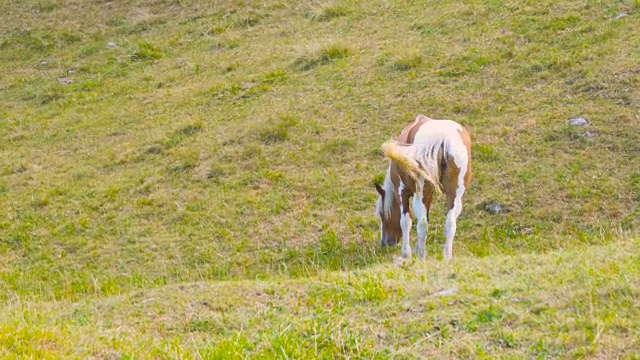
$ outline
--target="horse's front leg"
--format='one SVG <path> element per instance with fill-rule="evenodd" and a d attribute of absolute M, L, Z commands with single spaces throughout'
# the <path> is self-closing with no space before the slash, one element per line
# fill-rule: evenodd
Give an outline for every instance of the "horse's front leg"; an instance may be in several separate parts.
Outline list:
<path fill-rule="evenodd" d="M 410 237 L 410 233 L 412 226 L 412 217 L 410 209 L 410 199 L 412 195 L 410 191 L 402 185 L 399 190 L 399 193 L 401 202 L 400 206 L 401 214 L 400 224 L 402 233 L 402 248 L 401 253 L 403 257 L 407 258 L 411 257 Z"/>
<path fill-rule="evenodd" d="M 423 259 L 426 257 L 426 240 L 428 228 L 427 209 L 425 205 L 423 200 L 424 196 L 422 189 L 416 192 L 413 198 L 413 209 L 417 223 L 417 235 L 418 237 L 416 245 L 416 250 L 418 258 Z"/>
<path fill-rule="evenodd" d="M 433 186 L 429 184 L 425 184 L 422 201 L 423 208 L 421 208 L 425 215 L 420 218 L 423 220 L 418 220 L 418 241 L 416 244 L 416 251 L 419 258 L 424 259 L 426 256 L 426 241 L 428 234 L 428 230 L 429 214 L 434 194 L 434 190 Z"/>
<path fill-rule="evenodd" d="M 403 212 L 401 216 L 401 226 L 403 242 L 402 243 L 402 248 L 401 252 L 402 256 L 406 258 L 410 258 L 412 254 L 410 244 L 409 242 L 410 238 L 410 233 L 412 225 L 412 221 L 411 216 L 408 212 Z"/>

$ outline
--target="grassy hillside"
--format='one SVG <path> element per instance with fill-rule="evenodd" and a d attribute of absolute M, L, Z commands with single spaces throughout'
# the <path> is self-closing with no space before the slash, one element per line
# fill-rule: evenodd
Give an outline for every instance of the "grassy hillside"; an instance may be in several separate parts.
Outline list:
<path fill-rule="evenodd" d="M 39 325 L 22 335 L 38 337 L 45 310 L 82 300 L 93 306 L 124 302 L 137 291 L 166 293 L 185 283 L 197 283 L 212 291 L 238 285 L 250 292 L 276 280 L 275 289 L 305 289 L 318 274 L 340 280 L 332 271 L 369 275 L 384 282 L 398 249 L 380 249 L 373 211 L 375 195 L 372 184 L 386 169 L 378 147 L 419 114 L 457 120 L 469 128 L 474 141 L 474 181 L 466 196 L 454 248 L 457 271 L 475 276 L 465 265 L 470 259 L 576 249 L 595 244 L 609 249 L 624 238 L 628 247 L 638 236 L 640 213 L 640 5 L 637 1 L 475 1 L 455 2 L 367 1 L 305 2 L 290 1 L 84 0 L 0 1 L 0 299 L 17 324 L 4 329 L 0 343 L 12 351 L 11 332 L 32 321 L 12 311 L 28 307 Z M 443 235 L 443 205 L 440 200 L 432 211 L 427 256 L 439 258 Z M 65 325 L 63 309 L 53 310 L 52 341 L 61 349 L 75 348 L 57 335 L 90 331 Z M 493 216 L 482 209 L 490 201 L 504 204 L 509 212 Z M 178 328 L 167 337 L 181 348 L 190 338 Z M 566 121 L 579 116 L 590 120 L 586 127 L 569 127 Z M 108 340 L 112 334 L 92 327 L 92 332 Z M 599 246 L 586 252 L 596 257 Z"/>
<path fill-rule="evenodd" d="M 495 256 L 491 259 L 466 259 L 462 265 L 448 266 L 435 260 L 407 265 L 377 265 L 369 269 L 343 272 L 320 272 L 317 276 L 295 280 L 200 282 L 175 285 L 108 298 L 93 298 L 74 303 L 67 300 L 34 304 L 17 303 L 0 310 L 0 316 L 9 320 L 0 326 L 0 354 L 17 353 L 36 358 L 53 357 L 122 359 L 145 358 L 227 359 L 232 358 L 298 359 L 307 358 L 487 358 L 571 358 L 638 359 L 640 351 L 640 241 L 627 241 L 555 253 Z"/>

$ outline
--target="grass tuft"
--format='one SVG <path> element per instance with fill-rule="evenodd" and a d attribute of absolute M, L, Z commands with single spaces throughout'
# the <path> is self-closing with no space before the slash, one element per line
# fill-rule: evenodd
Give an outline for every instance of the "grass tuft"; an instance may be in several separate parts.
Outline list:
<path fill-rule="evenodd" d="M 423 64 L 425 58 L 421 54 L 416 51 L 407 51 L 398 56 L 393 63 L 392 67 L 397 70 L 405 71 L 417 68 Z"/>
<path fill-rule="evenodd" d="M 43 0 L 35 3 L 31 8 L 37 12 L 46 12 L 44 13 L 50 12 L 54 10 L 58 7 L 58 4 L 53 1 Z"/>
<path fill-rule="evenodd" d="M 160 59 L 163 55 L 161 50 L 155 46 L 147 42 L 140 41 L 135 44 L 136 48 L 130 56 L 131 61 L 141 61 L 139 62 L 148 61 L 152 61 Z"/>
<path fill-rule="evenodd" d="M 276 119 L 269 122 L 264 128 L 259 131 L 258 135 L 258 139 L 262 142 L 266 144 L 270 144 L 285 141 L 289 139 L 290 133 L 290 129 L 294 127 L 300 123 L 295 117 L 285 114 Z"/>
<path fill-rule="evenodd" d="M 309 51 L 308 53 L 297 58 L 292 67 L 299 71 L 309 70 L 321 65 L 329 63 L 331 61 L 348 57 L 352 51 L 349 46 L 341 42 L 334 42 L 320 47 L 317 49 Z"/>
<path fill-rule="evenodd" d="M 345 4 L 339 3 L 335 3 L 333 4 L 329 4 L 322 7 L 319 14 L 316 18 L 320 21 L 327 21 L 331 20 L 335 18 L 347 16 L 349 13 L 349 8 Z"/>

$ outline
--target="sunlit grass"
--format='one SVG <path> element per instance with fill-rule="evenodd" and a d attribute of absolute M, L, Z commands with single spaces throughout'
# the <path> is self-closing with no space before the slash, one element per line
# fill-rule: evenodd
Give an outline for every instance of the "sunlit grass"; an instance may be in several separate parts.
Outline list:
<path fill-rule="evenodd" d="M 76 314 L 73 302 L 97 304 L 155 291 L 171 291 L 185 282 L 246 281 L 247 291 L 281 281 L 312 287 L 325 276 L 342 285 L 319 285 L 318 298 L 327 300 L 325 307 L 345 305 L 351 311 L 305 324 L 270 313 L 259 322 L 275 321 L 260 341 L 240 320 L 213 345 L 200 341 L 202 354 L 232 352 L 245 346 L 250 353 L 272 355 L 293 340 L 312 347 L 313 330 L 331 334 L 326 354 L 346 353 L 390 357 L 399 349 L 377 349 L 374 335 L 359 340 L 362 330 L 345 319 L 375 302 L 375 310 L 392 317 L 393 305 L 408 298 L 401 286 L 386 287 L 396 270 L 368 273 L 366 269 L 389 266 L 400 250 L 379 248 L 373 182 L 382 178 L 386 165 L 379 148 L 419 114 L 459 121 L 470 130 L 474 144 L 474 178 L 465 199 L 454 248 L 456 258 L 466 259 L 583 249 L 598 258 L 587 246 L 609 244 L 637 235 L 640 185 L 637 50 L 638 6 L 633 0 L 613 3 L 475 1 L 459 3 L 393 1 L 312 3 L 282 1 L 208 2 L 162 1 L 76 2 L 32 0 L 0 3 L 0 296 L 7 308 L 24 303 L 23 312 L 9 313 L 0 338 L 1 345 L 36 358 L 78 349 L 86 357 L 91 351 L 90 339 L 71 340 L 88 328 L 99 333 L 98 306 Z M 176 342 L 183 349 L 182 334 L 208 334 L 219 326 L 218 319 L 189 317 L 177 322 L 161 344 L 136 332 L 134 337 L 110 335 L 123 358 L 141 344 L 141 357 L 159 357 Z M 465 311 L 463 326 L 438 324 L 439 328 L 406 328 L 402 338 L 434 337 L 475 326 L 478 330 L 510 318 L 509 305 L 484 303 Z M 551 338 L 536 343 L 503 325 L 488 336 L 493 347 L 559 350 Z M 430 215 L 428 257 L 438 259 L 443 238 L 444 204 L 437 199 Z M 471 334 L 463 350 L 455 346 L 443 354 L 478 357 L 484 346 Z M 591 351 L 585 343 L 568 335 L 564 349 Z M 606 340 L 597 322 L 586 323 L 593 340 Z M 354 272 L 367 283 L 351 283 L 332 271 Z M 508 211 L 494 215 L 484 211 L 488 203 L 501 203 Z M 578 115 L 590 121 L 586 127 L 570 127 L 567 122 Z M 144 316 L 124 304 L 127 320 Z M 66 310 L 56 308 L 49 322 L 45 312 L 58 301 Z M 317 314 L 302 304 L 287 310 Z M 477 266 L 490 272 L 491 258 Z M 394 324 L 379 322 L 381 333 Z M 181 297 L 166 308 L 188 301 Z M 11 344 L 12 334 L 25 341 Z"/>

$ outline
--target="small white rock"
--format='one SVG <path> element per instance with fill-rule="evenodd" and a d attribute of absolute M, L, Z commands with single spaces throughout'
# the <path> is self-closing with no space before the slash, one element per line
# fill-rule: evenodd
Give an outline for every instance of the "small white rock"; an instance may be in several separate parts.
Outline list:
<path fill-rule="evenodd" d="M 619 13 L 615 18 L 614 16 L 614 20 L 617 20 L 628 15 L 626 12 L 623 12 Z"/>
<path fill-rule="evenodd" d="M 106 44 L 107 48 L 115 48 L 117 46 L 114 42 L 110 42 Z"/>
<path fill-rule="evenodd" d="M 430 295 L 429 297 L 430 297 L 449 296 L 454 294 L 457 292 L 457 288 L 449 288 L 451 289 L 447 289 L 439 291 Z"/>
<path fill-rule="evenodd" d="M 491 204 L 487 204 L 484 209 L 488 212 L 494 215 L 506 212 L 506 211 L 505 207 L 497 203 L 489 203 Z"/>
<path fill-rule="evenodd" d="M 574 118 L 569 120 L 569 125 L 574 126 L 583 126 L 588 124 L 588 121 L 583 118 L 579 117 L 578 118 Z"/>
<path fill-rule="evenodd" d="M 42 60 L 40 63 L 40 65 L 45 65 L 49 63 L 45 60 Z"/>

